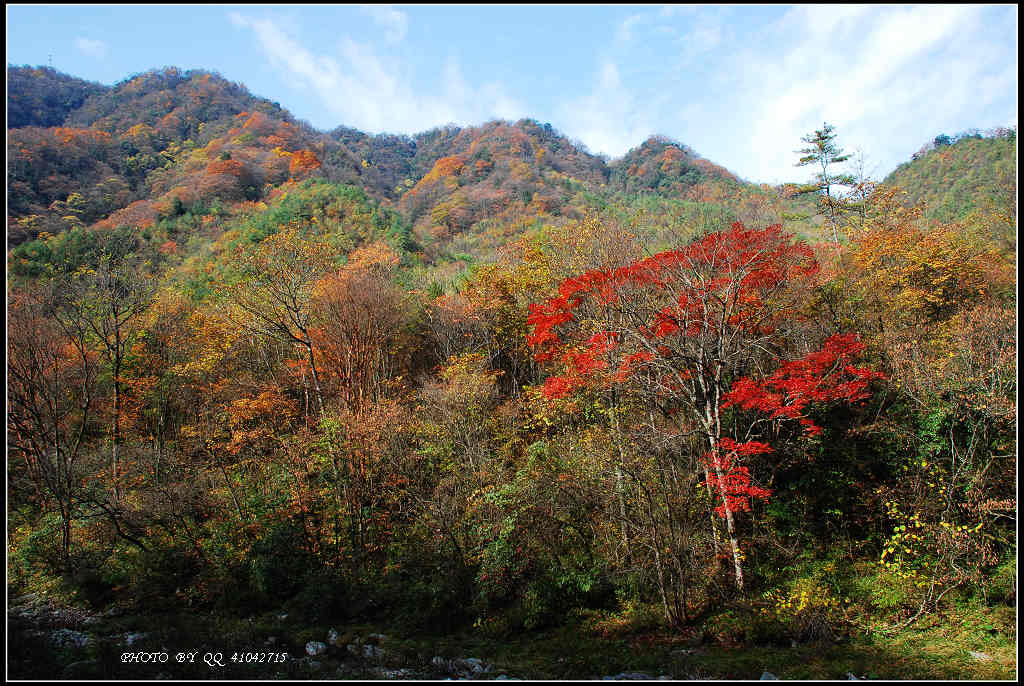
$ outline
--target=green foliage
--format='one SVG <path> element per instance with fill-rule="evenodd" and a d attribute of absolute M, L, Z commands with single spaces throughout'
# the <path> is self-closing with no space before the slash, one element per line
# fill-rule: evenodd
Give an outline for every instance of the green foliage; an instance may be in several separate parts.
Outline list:
<path fill-rule="evenodd" d="M 1007 554 L 1004 560 L 993 572 L 985 589 L 990 602 L 1000 602 L 1008 604 L 1015 604 L 1017 595 L 1017 559 L 1015 551 L 1011 554 Z"/>
<path fill-rule="evenodd" d="M 976 211 L 1005 210 L 1011 203 L 1015 208 L 1015 188 L 1017 143 L 1015 129 L 999 130 L 986 137 L 966 136 L 945 145 L 938 145 L 916 154 L 914 160 L 899 165 L 885 180 L 886 184 L 898 186 L 906 190 L 908 203 L 925 205 L 925 216 L 941 221 L 963 220 Z"/>
<path fill-rule="evenodd" d="M 254 589 L 269 601 L 275 602 L 294 596 L 303 586 L 305 574 L 316 565 L 316 559 L 306 548 L 304 544 L 305 532 L 293 521 L 285 521 L 271 526 L 253 545 L 248 555 L 249 579 Z"/>

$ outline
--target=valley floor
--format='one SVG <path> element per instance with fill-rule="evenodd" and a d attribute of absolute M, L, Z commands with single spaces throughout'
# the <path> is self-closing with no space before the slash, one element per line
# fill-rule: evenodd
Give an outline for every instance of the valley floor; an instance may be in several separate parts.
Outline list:
<path fill-rule="evenodd" d="M 553 629 L 496 637 L 473 631 L 450 635 L 403 634 L 384 626 L 366 625 L 310 626 L 279 611 L 245 619 L 198 613 L 140 615 L 114 609 L 99 614 L 54 605 L 35 595 L 8 599 L 8 679 L 96 679 L 361 680 L 366 679 L 585 680 L 804 679 L 936 679 L 1015 680 L 1016 668 L 1015 608 L 1004 606 L 964 612 L 961 616 L 931 616 L 894 637 L 862 635 L 827 644 L 731 645 L 702 641 L 697 631 L 670 632 L 664 630 L 626 631 L 613 636 L 599 634 L 582 618 Z"/>

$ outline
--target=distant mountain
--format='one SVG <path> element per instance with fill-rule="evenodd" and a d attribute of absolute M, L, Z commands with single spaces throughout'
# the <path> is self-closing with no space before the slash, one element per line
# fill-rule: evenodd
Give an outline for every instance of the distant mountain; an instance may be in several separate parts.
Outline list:
<path fill-rule="evenodd" d="M 243 87 L 210 73 L 169 68 L 136 75 L 110 88 L 95 90 L 54 127 L 26 126 L 8 131 L 8 244 L 16 244 L 43 231 L 50 233 L 102 221 L 112 225 L 120 222 L 144 226 L 170 212 L 180 212 L 198 204 L 260 199 L 273 187 L 290 178 L 303 178 L 315 172 L 336 181 L 358 183 L 360 167 L 353 155 L 329 137 L 296 120 L 278 104 L 250 95 Z M 56 78 L 51 70 L 18 70 L 19 89 L 30 91 L 35 80 L 42 89 Z"/>
<path fill-rule="evenodd" d="M 29 126 L 50 127 L 62 125 L 70 113 L 80 107 L 88 97 L 110 90 L 106 86 L 76 78 L 47 67 L 9 67 L 7 71 L 7 128 L 11 129 Z"/>
<path fill-rule="evenodd" d="M 484 221 L 513 225 L 527 223 L 543 216 L 557 216 L 572 211 L 573 197 L 584 190 L 598 190 L 606 185 L 608 172 L 603 160 L 576 146 L 550 126 L 525 119 L 515 123 L 495 121 L 476 127 L 436 129 L 416 136 L 416 153 L 409 163 L 409 176 L 401 183 L 404 187 L 398 206 L 413 224 L 418 237 L 425 245 L 453 237 Z"/>
<path fill-rule="evenodd" d="M 503 235 L 544 219 L 582 216 L 587 196 L 614 193 L 649 193 L 692 200 L 704 200 L 711 189 L 742 184 L 735 176 L 681 144 L 655 136 L 611 164 L 550 127 L 530 119 L 489 122 L 480 126 L 436 128 L 416 135 L 371 135 L 345 126 L 323 133 L 294 118 L 286 109 L 212 73 L 165 68 L 138 74 L 108 88 L 42 68 L 8 67 L 16 126 L 8 128 L 8 245 L 17 245 L 44 232 L 54 234 L 76 227 L 148 227 L 164 218 L 266 199 L 288 181 L 315 178 L 357 186 L 375 201 L 395 207 L 413 228 L 416 239 L 430 255 L 463 234 L 468 242 L 501 242 Z"/>
<path fill-rule="evenodd" d="M 626 193 L 653 192 L 686 195 L 699 194 L 699 187 L 705 184 L 723 184 L 738 185 L 741 181 L 728 170 L 701 157 L 687 146 L 661 136 L 652 136 L 621 158 L 612 162 L 610 166 L 610 177 L 613 187 Z"/>
<path fill-rule="evenodd" d="M 942 221 L 961 220 L 975 210 L 1002 206 L 1016 199 L 1016 163 L 1017 145 L 1015 128 L 1000 128 L 983 135 L 975 131 L 955 137 L 940 135 L 915 154 L 912 160 L 902 164 L 885 178 L 885 183 L 898 186 L 907 191 L 907 201 L 924 204 L 925 216 Z"/>

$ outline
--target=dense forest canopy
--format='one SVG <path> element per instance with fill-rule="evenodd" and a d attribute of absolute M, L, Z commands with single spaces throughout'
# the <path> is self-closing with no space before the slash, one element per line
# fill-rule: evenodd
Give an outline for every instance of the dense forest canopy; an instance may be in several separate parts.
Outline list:
<path fill-rule="evenodd" d="M 100 609 L 129 597 L 139 611 L 278 612 L 319 624 L 387 619 L 412 631 L 473 631 L 494 638 L 576 623 L 604 636 L 649 629 L 724 645 L 830 641 L 853 636 L 898 636 L 932 617 L 969 616 L 1003 634 L 1012 630 L 1016 597 L 1016 129 L 938 137 L 881 182 L 856 175 L 837 146 L 818 182 L 794 163 L 794 184 L 751 185 L 677 141 L 655 135 L 611 162 L 532 119 L 438 128 L 415 135 L 369 135 L 345 126 L 323 133 L 213 73 L 165 68 L 102 87 L 44 68 L 8 68 L 8 588 L 57 595 Z M 843 137 L 826 123 L 818 138 Z"/>

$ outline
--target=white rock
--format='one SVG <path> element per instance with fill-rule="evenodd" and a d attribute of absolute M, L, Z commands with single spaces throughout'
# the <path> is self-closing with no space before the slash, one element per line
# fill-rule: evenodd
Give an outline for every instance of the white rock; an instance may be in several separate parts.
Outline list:
<path fill-rule="evenodd" d="M 778 677 L 772 673 L 767 671 L 764 671 L 759 680 L 778 680 Z"/>
<path fill-rule="evenodd" d="M 308 656 L 317 656 L 325 654 L 327 651 L 327 646 L 325 643 L 317 641 L 311 641 L 306 644 L 305 649 Z"/>
<path fill-rule="evenodd" d="M 982 661 L 988 661 L 992 659 L 992 657 L 986 653 L 978 651 L 969 651 L 970 655 L 976 659 Z"/>

